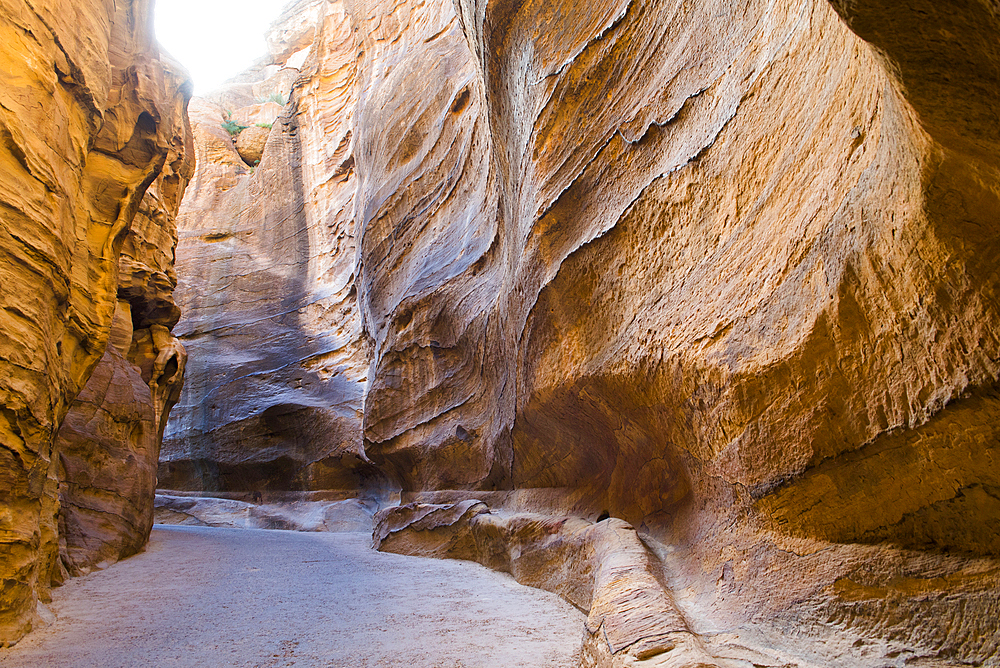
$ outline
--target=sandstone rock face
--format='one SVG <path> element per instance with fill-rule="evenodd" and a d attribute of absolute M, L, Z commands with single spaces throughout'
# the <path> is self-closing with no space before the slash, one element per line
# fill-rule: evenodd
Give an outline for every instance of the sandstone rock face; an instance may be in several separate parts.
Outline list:
<path fill-rule="evenodd" d="M 996 445 L 998 189 L 984 118 L 997 118 L 994 94 L 961 104 L 951 127 L 965 142 L 937 132 L 924 104 L 997 89 L 996 78 L 945 98 L 918 91 L 946 89 L 947 70 L 965 38 L 996 34 L 995 17 L 967 16 L 944 41 L 917 39 L 919 54 L 900 54 L 902 81 L 894 78 L 893 56 L 860 41 L 827 3 L 611 3 L 589 4 L 569 19 L 552 10 L 519 11 L 498 3 L 459 3 L 463 30 L 448 55 L 473 70 L 467 104 L 460 104 L 463 76 L 436 77 L 442 88 L 373 64 L 360 84 L 366 91 L 356 125 L 359 172 L 362 298 L 375 349 L 366 402 L 366 452 L 409 490 L 449 487 L 565 488 L 591 507 L 645 526 L 671 547 L 693 607 L 715 624 L 783 615 L 818 625 L 848 617 L 855 628 L 978 661 L 997 660 L 989 613 L 997 605 L 995 571 L 979 562 L 890 550 L 871 564 L 872 552 L 811 542 L 815 539 L 955 550 L 979 557 L 995 555 Z M 420 19 L 385 19 L 410 10 L 387 6 L 361 29 L 367 55 L 394 48 L 419 61 L 421 49 L 444 49 L 446 20 L 428 9 Z M 954 608 L 930 581 L 939 576 L 968 582 L 966 602 Z M 482 147 L 462 155 L 458 127 L 474 132 L 488 127 Z M 995 74 L 996 55 L 985 46 L 962 57 Z M 913 45 L 913 38 L 895 34 L 886 45 Z M 917 615 L 921 623 L 898 626 L 890 620 Z M 473 217 L 452 213 L 476 199 Z M 919 595 L 906 578 L 925 582 Z M 489 169 L 473 156 L 490 154 Z"/>
<path fill-rule="evenodd" d="M 190 231 L 181 244 L 183 341 L 199 351 L 197 389 L 179 408 L 161 478 L 188 489 L 347 486 L 382 475 L 405 494 L 454 489 L 497 494 L 498 505 L 594 519 L 606 513 L 634 525 L 657 556 L 691 631 L 705 638 L 707 652 L 766 666 L 797 662 L 874 666 L 951 660 L 996 665 L 998 595 L 1000 300 L 998 17 L 988 6 L 782 0 L 743 3 L 610 0 L 566 6 L 435 0 L 420 4 L 305 2 L 283 35 L 288 45 L 272 47 L 272 77 L 305 51 L 288 105 L 256 173 L 244 176 L 205 129 L 198 151 L 216 155 L 190 204 Z M 352 475 L 323 480 L 307 472 L 349 451 Z M 752 638 L 772 654 L 747 658 L 723 634 Z M 308 359 L 324 360 L 323 373 L 306 373 Z"/>
<path fill-rule="evenodd" d="M 322 34 L 311 46 L 310 59 L 302 64 L 301 85 L 280 92 L 294 99 L 274 124 L 259 166 L 250 173 L 219 124 L 222 107 L 212 100 L 196 100 L 191 106 L 199 168 L 188 190 L 179 218 L 177 301 L 185 315 L 176 331 L 190 355 L 184 394 L 165 435 L 159 475 L 161 488 L 180 490 L 356 489 L 380 483 L 380 474 L 367 460 L 362 445 L 362 407 L 368 367 L 355 286 L 354 200 L 356 185 L 352 137 L 354 48 L 350 22 L 339 3 L 322 3 Z M 259 69 L 281 79 L 286 63 L 279 62 Z M 252 84 L 263 89 L 270 85 L 265 78 Z"/>
<path fill-rule="evenodd" d="M 176 242 L 176 217 L 185 186 L 193 172 L 193 147 L 188 140 L 173 149 L 159 177 L 149 188 L 125 240 L 119 262 L 118 304 L 105 354 L 60 427 L 55 449 L 59 456 L 60 506 L 60 555 L 62 564 L 72 576 L 138 552 L 147 541 L 153 520 L 153 501 L 160 446 L 169 411 L 179 398 L 187 356 L 183 346 L 170 332 L 181 314 L 172 296 L 177 281 L 173 265 Z M 184 108 L 177 110 L 178 137 L 191 139 Z M 181 85 L 187 76 L 178 71 L 174 87 Z"/>
<path fill-rule="evenodd" d="M 277 119 L 281 112 L 283 107 L 277 103 L 271 101 L 239 108 L 232 112 L 232 119 L 237 122 L 244 125 L 251 126 L 258 124 L 273 124 Z"/>
<path fill-rule="evenodd" d="M 46 598 L 50 581 L 60 577 L 58 504 L 61 466 L 71 475 L 104 480 L 73 451 L 64 465 L 53 447 L 60 424 L 106 350 L 118 293 L 118 265 L 125 238 L 151 184 L 184 150 L 186 93 L 172 66 L 163 64 L 151 39 L 148 2 L 121 1 L 116 3 L 4 0 L 0 5 L 0 212 L 0 342 L 0 578 L 0 645 L 15 641 L 30 628 L 38 597 Z M 127 394 L 130 382 L 115 380 L 109 396 L 96 386 L 89 399 L 116 402 Z M 179 200 L 183 187 L 179 174 L 163 177 L 161 195 Z"/>
<path fill-rule="evenodd" d="M 60 549 L 62 561 L 70 574 L 78 575 L 99 564 L 107 564 L 139 551 L 148 537 L 152 518 L 152 503 L 158 447 L 156 421 L 149 390 L 134 366 L 113 346 L 109 346 L 84 389 L 77 398 L 62 425 L 56 443 L 60 464 Z"/>
<path fill-rule="evenodd" d="M 572 23 L 573 29 L 528 48 L 547 16 L 491 17 L 488 10 L 468 8 L 462 19 L 474 53 L 503 53 L 513 59 L 472 57 L 486 91 L 471 81 L 467 106 L 458 104 L 463 76 L 440 77 L 447 91 L 427 91 L 427 81 L 372 66 L 358 124 L 360 186 L 363 290 L 375 348 L 366 412 L 367 449 L 410 489 L 455 485 L 592 486 L 596 502 L 636 520 L 676 508 L 710 477 L 762 497 L 791 477 L 904 429 L 919 429 L 941 408 L 996 382 L 996 340 L 985 323 L 995 317 L 995 233 L 961 234 L 962 228 L 990 230 L 996 193 L 972 174 L 992 174 L 990 163 L 967 167 L 936 144 L 882 62 L 821 2 L 762 5 L 720 22 L 726 10 L 706 2 L 678 17 L 671 2 L 645 8 L 603 7 Z M 489 151 L 496 163 L 470 175 L 431 208 L 414 188 L 436 188 L 463 164 L 459 126 L 475 130 L 488 123 L 490 138 L 469 155 Z M 375 64 L 383 47 L 422 56 L 408 44 L 437 33 L 449 16 L 421 15 L 428 25 L 381 20 L 402 34 L 360 30 Z M 966 218 L 945 232 L 933 199 L 946 192 Z M 654 42 L 673 44 L 669 57 L 648 61 L 633 55 Z M 429 109 L 384 104 L 382 85 L 401 99 L 433 100 Z M 981 470 L 960 474 L 956 489 L 994 482 Z M 467 43 L 458 35 L 448 55 L 461 63 Z M 476 194 L 475 217 L 454 214 Z M 460 125 L 453 108 L 483 119 Z M 961 253 L 953 247 L 955 235 L 970 239 Z M 385 129 L 407 126 L 407 136 L 388 136 Z M 378 195 L 403 189 L 405 200 Z M 467 456 L 478 465 L 449 466 Z M 485 35 L 485 22 L 504 29 Z"/>

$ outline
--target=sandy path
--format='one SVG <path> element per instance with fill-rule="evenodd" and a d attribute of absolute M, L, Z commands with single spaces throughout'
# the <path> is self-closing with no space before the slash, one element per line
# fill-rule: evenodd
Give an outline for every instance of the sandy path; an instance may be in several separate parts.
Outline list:
<path fill-rule="evenodd" d="M 583 614 L 551 593 L 520 586 L 510 578 L 470 563 L 382 554 L 369 549 L 369 535 L 157 526 L 146 551 L 101 572 L 74 579 L 54 592 L 57 623 L 33 634 L 13 648 L 0 651 L 0 666 L 7 668 L 85 668 L 214 666 L 371 668 L 380 667 L 419 668 L 572 668 L 583 632 Z"/>

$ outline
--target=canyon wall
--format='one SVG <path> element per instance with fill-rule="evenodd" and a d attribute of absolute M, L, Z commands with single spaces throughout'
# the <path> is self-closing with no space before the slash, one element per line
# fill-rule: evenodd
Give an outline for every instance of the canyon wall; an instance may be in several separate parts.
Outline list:
<path fill-rule="evenodd" d="M 358 84 L 367 93 L 355 118 L 361 212 L 360 292 L 374 348 L 365 418 L 366 450 L 408 490 L 456 486 L 570 487 L 587 490 L 594 504 L 632 520 L 674 516 L 709 479 L 764 505 L 821 465 L 851 467 L 861 448 L 883 453 L 885 439 L 934 431 L 934 423 L 974 402 L 980 425 L 991 424 L 997 371 L 996 172 L 986 133 L 973 125 L 997 117 L 990 96 L 954 119 L 948 132 L 970 137 L 974 147 L 936 137 L 924 111 L 908 102 L 908 82 L 889 75 L 897 68 L 852 34 L 826 3 L 761 3 L 739 11 L 709 2 L 693 7 L 671 3 L 595 5 L 554 35 L 546 11 L 463 8 L 464 37 L 444 6 L 415 29 L 410 9 L 387 7 L 360 30 L 371 67 Z M 897 513 L 941 512 L 960 489 L 996 485 L 982 451 L 949 466 L 955 479 L 933 499 L 901 498 Z M 452 37 L 453 70 L 433 89 L 416 65 L 384 68 L 380 62 L 406 63 L 388 48 L 445 69 L 451 62 L 425 50 Z M 989 551 L 982 528 L 938 538 L 974 552 Z M 894 494 L 894 490 L 873 477 L 871 493 Z M 920 545 L 920 538 L 886 528 L 901 540 Z"/>
<path fill-rule="evenodd" d="M 187 354 L 184 348 L 170 332 L 181 314 L 172 296 L 177 281 L 173 265 L 177 237 L 176 217 L 185 186 L 194 169 L 194 153 L 186 111 L 187 95 L 177 95 L 172 101 L 179 107 L 164 120 L 173 120 L 175 142 L 159 176 L 148 189 L 125 239 L 119 261 L 118 299 L 107 348 L 82 392 L 77 396 L 59 430 L 55 448 L 59 458 L 60 503 L 59 534 L 61 563 L 72 576 L 137 553 L 146 544 L 153 521 L 153 503 L 160 446 L 169 412 L 180 396 Z M 173 72 L 165 62 L 165 76 L 173 78 L 167 90 L 178 90 L 187 78 L 183 71 Z"/>
<path fill-rule="evenodd" d="M 0 5 L 0 251 L 0 575 L 0 646 L 14 642 L 31 628 L 38 600 L 47 601 L 49 585 L 62 581 L 66 568 L 87 567 L 135 552 L 147 538 L 152 515 L 157 420 L 165 417 L 171 388 L 153 392 L 125 360 L 134 330 L 163 342 L 142 347 L 131 357 L 153 373 L 158 353 L 170 348 L 168 328 L 179 315 L 171 305 L 173 220 L 191 169 L 186 107 L 189 91 L 183 71 L 161 59 L 153 39 L 149 1 L 81 2 L 4 0 Z M 124 354 L 108 343 L 114 321 Z M 133 313 L 121 315 L 121 304 L 131 304 Z M 140 437 L 131 426 L 141 426 L 148 434 Z M 165 354 L 165 367 L 178 356 Z"/>
<path fill-rule="evenodd" d="M 786 0 L 677 2 L 661 0 L 556 4 L 434 0 L 423 4 L 315 0 L 294 5 L 272 31 L 272 56 L 205 104 L 195 121 L 200 168 L 181 212 L 178 301 L 186 314 L 176 330 L 192 354 L 188 390 L 168 428 L 160 477 L 164 487 L 193 490 L 400 490 L 406 498 L 487 497 L 504 508 L 628 520 L 658 555 L 692 631 L 747 636 L 794 653 L 790 638 L 823 638 L 818 665 L 956 661 L 996 665 L 1000 519 L 998 287 L 1000 283 L 1000 173 L 996 148 L 1000 114 L 1000 20 L 993 5 Z M 256 167 L 242 159 L 220 124 L 228 117 L 257 118 L 258 94 L 281 83 L 290 91 Z M 733 643 L 720 639 L 715 654 L 737 653 Z"/>
<path fill-rule="evenodd" d="M 352 135 L 355 57 L 350 23 L 339 5 L 312 1 L 293 4 L 269 37 L 271 57 L 209 99 L 194 99 L 191 111 L 199 169 L 189 187 L 178 220 L 178 304 L 185 315 L 176 331 L 189 352 L 186 389 L 165 434 L 159 474 L 161 488 L 184 490 L 355 490 L 378 481 L 380 473 L 367 462 L 362 445 L 362 411 L 367 362 L 355 286 L 354 200 L 356 187 Z M 229 119 L 251 126 L 240 135 L 262 132 L 267 139 L 257 165 L 245 162 L 222 122 Z M 295 102 L 283 108 L 270 98 L 287 100 L 290 92 Z"/>

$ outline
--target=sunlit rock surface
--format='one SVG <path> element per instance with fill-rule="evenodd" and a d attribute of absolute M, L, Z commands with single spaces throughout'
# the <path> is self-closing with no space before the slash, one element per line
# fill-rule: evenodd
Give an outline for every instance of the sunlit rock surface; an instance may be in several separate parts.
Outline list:
<path fill-rule="evenodd" d="M 270 127 L 253 126 L 245 129 L 239 133 L 236 142 L 236 149 L 241 158 L 249 165 L 255 167 L 261 160 L 270 132 Z"/>
<path fill-rule="evenodd" d="M 0 288 L 0 579 L 0 645 L 15 641 L 29 629 L 38 598 L 46 599 L 50 581 L 60 579 L 58 509 L 61 462 L 54 445 L 59 425 L 106 350 L 119 288 L 119 259 L 131 225 L 149 187 L 175 155 L 184 155 L 186 94 L 171 65 L 164 65 L 152 40 L 150 4 L 143 1 L 83 2 L 3 0 L 0 4 Z M 88 467 L 77 460 L 66 467 L 77 473 Z"/>
<path fill-rule="evenodd" d="M 56 443 L 59 460 L 60 500 L 60 556 L 64 567 L 74 575 L 137 553 L 146 543 L 153 521 L 153 502 L 160 445 L 168 414 L 180 395 L 187 356 L 183 346 L 170 332 L 181 314 L 172 296 L 177 281 L 173 265 L 176 240 L 176 217 L 185 186 L 194 169 L 194 158 L 185 108 L 187 96 L 177 97 L 177 145 L 172 149 L 159 177 L 148 189 L 124 243 L 119 263 L 118 303 L 106 352 L 61 425 Z M 187 74 L 165 70 L 166 75 L 176 77 L 174 88 L 184 84 Z"/>
<path fill-rule="evenodd" d="M 491 507 L 627 521 L 642 534 L 689 625 L 718 660 L 830 666 L 998 664 L 1000 501 L 999 426 L 1000 152 L 1000 25 L 990 6 L 775 0 L 748 2 L 602 1 L 572 5 L 434 0 L 420 4 L 304 2 L 275 28 L 271 59 L 206 103 L 196 133 L 202 166 L 182 211 L 178 331 L 192 355 L 187 392 L 169 428 L 160 484 L 174 489 L 300 489 L 388 487 L 412 496 L 452 489 L 498 494 Z M 233 99 L 246 108 L 285 80 L 291 95 L 252 175 L 219 125 Z"/>

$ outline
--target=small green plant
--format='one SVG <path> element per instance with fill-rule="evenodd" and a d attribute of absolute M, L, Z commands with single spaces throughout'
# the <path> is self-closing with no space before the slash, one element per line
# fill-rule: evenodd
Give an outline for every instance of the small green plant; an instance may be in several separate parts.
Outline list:
<path fill-rule="evenodd" d="M 234 138 L 239 135 L 242 130 L 246 129 L 248 126 L 243 125 L 231 120 L 227 120 L 221 124 L 222 128 L 230 134 Z"/>
<path fill-rule="evenodd" d="M 237 122 L 232 119 L 232 110 L 225 110 L 225 120 L 221 123 L 221 127 L 234 138 L 238 136 L 240 132 L 248 127 Z"/>
<path fill-rule="evenodd" d="M 271 102 L 273 102 L 283 106 L 287 103 L 287 98 L 279 93 L 273 93 L 268 96 L 255 98 L 255 103 L 260 104 Z"/>
<path fill-rule="evenodd" d="M 269 129 L 269 131 L 272 127 L 272 123 L 255 123 L 256 127 L 260 127 L 262 128 Z"/>

